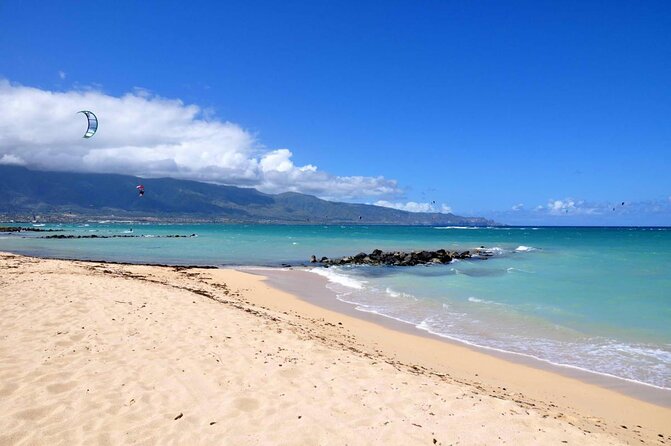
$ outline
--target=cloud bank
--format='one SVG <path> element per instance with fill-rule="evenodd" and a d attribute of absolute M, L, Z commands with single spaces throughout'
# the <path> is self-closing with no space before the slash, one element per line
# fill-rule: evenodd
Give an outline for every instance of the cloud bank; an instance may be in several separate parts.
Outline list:
<path fill-rule="evenodd" d="M 34 169 L 103 173 L 120 173 L 148 177 L 169 177 L 257 188 L 262 191 L 272 193 L 291 191 L 306 193 L 333 200 L 351 200 L 377 198 L 395 198 L 403 195 L 396 181 L 379 176 L 336 176 L 320 170 L 313 165 L 296 166 L 292 160 L 292 152 L 284 148 L 270 150 L 261 145 L 254 136 L 235 123 L 209 118 L 207 111 L 179 100 L 162 98 L 140 89 L 117 97 L 95 90 L 52 91 L 19 85 L 0 78 L 0 164 L 23 165 Z M 92 139 L 82 139 L 87 124 L 84 116 L 75 114 L 80 110 L 93 110 L 101 122 L 97 133 Z"/>
<path fill-rule="evenodd" d="M 438 206 L 434 203 L 409 201 L 407 202 L 392 202 L 384 200 L 379 200 L 372 204 L 378 206 L 387 207 L 410 212 L 431 212 L 450 213 L 452 212 L 452 208 L 444 203 Z"/>
<path fill-rule="evenodd" d="M 531 224 L 566 225 L 602 225 L 606 226 L 627 225 L 668 225 L 671 220 L 671 197 L 636 201 L 591 201 L 569 197 L 561 199 L 549 199 L 546 204 L 537 205 L 528 209 L 521 203 L 513 205 L 510 210 L 483 212 L 481 213 L 487 217 L 503 223 L 524 225 Z"/>

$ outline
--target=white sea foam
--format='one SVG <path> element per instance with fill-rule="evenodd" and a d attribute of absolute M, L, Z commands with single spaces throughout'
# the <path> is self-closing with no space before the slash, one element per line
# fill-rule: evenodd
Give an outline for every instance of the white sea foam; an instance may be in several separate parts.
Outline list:
<path fill-rule="evenodd" d="M 479 227 L 465 226 L 444 226 L 442 227 L 434 227 L 434 229 L 459 229 L 470 230 L 483 229 Z"/>
<path fill-rule="evenodd" d="M 534 274 L 534 272 L 532 271 L 523 270 L 518 268 L 511 267 L 507 267 L 507 272 L 520 272 L 528 274 Z"/>
<path fill-rule="evenodd" d="M 650 358 L 667 364 L 671 363 L 671 352 L 657 348 L 641 347 L 620 343 L 608 346 L 608 348 L 616 350 L 626 354 Z"/>
<path fill-rule="evenodd" d="M 385 291 L 388 294 L 392 297 L 400 297 L 401 295 L 402 294 L 398 292 L 388 287 L 387 287 Z"/>
<path fill-rule="evenodd" d="M 350 288 L 357 289 L 362 289 L 366 282 L 357 280 L 349 276 L 343 274 L 339 274 L 332 268 L 313 268 L 308 271 L 319 275 L 326 278 L 329 282 L 336 283 L 343 286 Z"/>
<path fill-rule="evenodd" d="M 521 245 L 514 250 L 517 252 L 526 252 L 533 251 L 537 250 L 537 248 Z"/>
<path fill-rule="evenodd" d="M 443 329 L 437 329 L 431 325 L 429 320 L 426 319 L 415 325 L 416 328 L 438 336 L 468 345 L 489 350 L 530 358 L 536 360 L 556 366 L 567 368 L 626 381 L 659 389 L 671 390 L 668 386 L 656 384 L 626 377 L 617 375 L 604 371 L 598 371 L 593 369 L 589 366 L 585 367 L 568 363 L 558 358 L 554 360 L 547 359 L 533 354 L 518 351 L 514 351 L 514 347 L 510 348 L 501 348 L 496 346 L 488 345 L 483 338 L 477 341 L 464 339 L 462 335 L 454 335 L 446 333 Z"/>
<path fill-rule="evenodd" d="M 495 246 L 494 247 L 476 248 L 472 250 L 477 254 L 481 255 L 482 256 L 496 256 L 503 255 L 507 252 L 503 248 Z"/>
<path fill-rule="evenodd" d="M 468 297 L 467 301 L 474 303 L 479 303 L 495 305 L 504 305 L 504 304 L 493 301 L 488 300 L 480 299 L 476 297 Z"/>
<path fill-rule="evenodd" d="M 397 298 L 399 297 L 410 298 L 414 300 L 418 300 L 417 299 L 414 295 L 394 290 L 388 287 L 385 289 L 385 293 L 392 297 Z"/>

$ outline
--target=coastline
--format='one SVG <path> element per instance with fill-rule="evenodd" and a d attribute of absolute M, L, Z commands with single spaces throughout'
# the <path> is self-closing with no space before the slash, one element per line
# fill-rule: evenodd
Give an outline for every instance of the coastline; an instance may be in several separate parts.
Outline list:
<path fill-rule="evenodd" d="M 186 268 L 43 259 L 0 253 L 3 317 L 0 351 L 7 360 L 0 370 L 5 385 L 0 389 L 0 407 L 6 415 L 0 422 L 0 444 L 43 441 L 49 438 L 70 442 L 101 441 L 103 432 L 112 443 L 128 442 L 128 431 L 149 442 L 200 440 L 214 444 L 226 427 L 227 439 L 261 443 L 270 438 L 293 438 L 293 443 L 364 444 L 380 440 L 398 445 L 404 441 L 446 444 L 455 441 L 482 444 L 511 439 L 523 445 L 547 441 L 592 444 L 671 441 L 671 410 L 572 378 L 506 360 L 451 343 L 396 330 L 307 301 L 259 274 L 230 269 Z M 138 397 L 130 397 L 121 383 L 134 387 Z M 194 408 L 189 413 L 176 409 L 186 402 Z M 85 387 L 98 386 L 97 400 Z M 63 339 L 63 328 L 77 333 Z M 215 424 L 204 423 L 205 411 Z M 96 406 L 84 404 L 92 396 Z M 145 306 L 155 310 L 145 317 Z"/>
<path fill-rule="evenodd" d="M 562 364 L 557 364 L 527 355 L 490 348 L 443 336 L 418 328 L 412 324 L 380 314 L 357 310 L 356 305 L 339 300 L 336 293 L 327 288 L 328 280 L 322 276 L 309 273 L 306 268 L 276 268 L 253 267 L 238 269 L 242 271 L 260 275 L 266 278 L 271 286 L 278 288 L 308 303 L 330 310 L 370 322 L 397 331 L 462 347 L 509 362 L 517 363 L 557 374 L 620 393 L 639 400 L 671 409 L 671 390 L 640 382 Z"/>
<path fill-rule="evenodd" d="M 669 426 L 671 421 L 671 407 L 670 392 L 641 384 L 582 370 L 575 370 L 537 360 L 469 345 L 416 329 L 414 326 L 376 314 L 358 311 L 352 305 L 335 299 L 335 295 L 330 296 L 320 277 L 281 279 L 289 273 L 313 275 L 303 271 L 283 271 L 279 274 L 267 269 L 260 268 L 251 272 L 257 274 L 270 285 L 287 292 L 286 298 L 281 301 L 259 300 L 261 304 L 283 311 L 289 310 L 321 318 L 332 323 L 346 319 L 351 330 L 368 345 L 374 345 L 403 363 L 418 364 L 437 373 L 447 373 L 459 382 L 474 386 L 485 386 L 489 391 L 504 390 L 505 396 L 512 399 L 525 398 L 534 406 L 546 403 L 568 407 L 585 416 L 603 417 L 621 425 L 648 423 L 654 419 L 659 429 Z M 622 411 L 623 407 L 629 408 L 625 417 Z M 636 418 L 626 418 L 634 413 L 638 414 Z M 310 278 L 315 282 L 310 287 Z"/>

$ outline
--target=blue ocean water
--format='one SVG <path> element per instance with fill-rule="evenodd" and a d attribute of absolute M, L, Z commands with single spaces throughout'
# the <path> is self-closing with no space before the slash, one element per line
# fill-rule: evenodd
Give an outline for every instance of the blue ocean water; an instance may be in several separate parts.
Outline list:
<path fill-rule="evenodd" d="M 496 254 L 487 260 L 464 260 L 445 265 L 406 267 L 353 266 L 310 269 L 326 278 L 338 298 L 363 310 L 399 320 L 435 334 L 479 346 L 535 357 L 545 361 L 671 389 L 671 228 L 495 228 L 352 226 L 174 225 L 92 222 L 78 225 L 47 225 L 41 229 L 61 229 L 65 235 L 134 235 L 143 237 L 98 239 L 43 239 L 44 233 L 0 235 L 0 250 L 53 257 L 159 263 L 225 265 L 272 265 L 305 263 L 311 254 L 333 257 L 376 249 L 391 250 L 433 249 L 464 250 L 485 246 Z M 197 236 L 184 238 L 162 237 L 174 234 Z"/>

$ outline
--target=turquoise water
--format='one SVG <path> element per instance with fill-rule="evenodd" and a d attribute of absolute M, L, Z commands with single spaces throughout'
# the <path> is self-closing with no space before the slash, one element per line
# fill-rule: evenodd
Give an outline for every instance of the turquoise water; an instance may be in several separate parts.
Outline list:
<path fill-rule="evenodd" d="M 458 228 L 351 226 L 166 225 L 90 223 L 86 225 L 48 225 L 43 228 L 63 229 L 63 234 L 88 235 L 143 235 L 135 238 L 60 240 L 40 239 L 45 233 L 0 235 L 0 250 L 55 257 L 158 263 L 231 265 L 271 265 L 304 263 L 312 254 L 331 257 L 372 250 L 449 249 L 467 250 L 484 245 L 497 253 L 485 261 L 459 261 L 447 265 L 407 267 L 335 267 L 312 270 L 326 277 L 339 299 L 354 304 L 358 309 L 401 320 L 426 331 L 479 346 L 531 356 L 553 363 L 570 366 L 671 389 L 671 228 Z M 198 235 L 190 238 L 162 238 L 169 234 Z"/>

